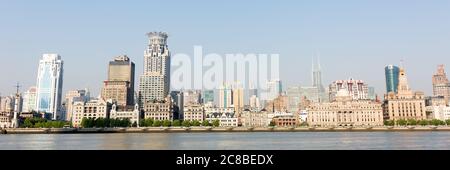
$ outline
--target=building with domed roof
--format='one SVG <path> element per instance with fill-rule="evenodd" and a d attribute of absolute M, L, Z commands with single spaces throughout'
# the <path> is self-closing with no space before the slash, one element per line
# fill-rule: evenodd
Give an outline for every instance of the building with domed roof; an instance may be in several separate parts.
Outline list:
<path fill-rule="evenodd" d="M 323 103 L 312 103 L 307 109 L 308 114 L 307 119 L 308 125 L 313 126 L 379 126 L 383 125 L 383 113 L 382 104 L 378 102 L 370 100 L 354 100 L 353 98 L 346 89 L 340 89 L 337 93 L 334 101 Z"/>

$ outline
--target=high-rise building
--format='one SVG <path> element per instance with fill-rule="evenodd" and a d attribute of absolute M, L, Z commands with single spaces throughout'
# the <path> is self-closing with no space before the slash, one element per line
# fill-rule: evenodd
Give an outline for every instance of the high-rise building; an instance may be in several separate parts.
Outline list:
<path fill-rule="evenodd" d="M 202 95 L 202 103 L 205 104 L 211 104 L 211 106 L 214 102 L 214 90 L 203 90 Z"/>
<path fill-rule="evenodd" d="M 266 100 L 269 101 L 273 100 L 282 94 L 282 84 L 280 80 L 272 80 L 267 82 L 268 94 Z"/>
<path fill-rule="evenodd" d="M 58 54 L 44 54 L 40 61 L 39 66 L 37 77 L 36 90 L 36 107 L 38 112 L 43 112 L 47 113 L 51 115 L 53 120 L 58 120 L 61 116 L 61 104 L 63 81 L 63 62 Z"/>
<path fill-rule="evenodd" d="M 333 82 L 329 87 L 329 95 L 330 101 L 334 101 L 338 92 L 342 89 L 346 89 L 346 90 L 352 98 L 354 100 L 365 100 L 369 99 L 368 96 L 369 92 L 368 90 L 368 86 L 364 81 L 360 80 L 355 80 L 351 78 L 348 80 L 338 80 Z"/>
<path fill-rule="evenodd" d="M 229 85 L 225 84 L 224 84 L 220 87 L 219 88 L 219 108 L 228 108 L 232 106 L 233 102 L 232 89 Z"/>
<path fill-rule="evenodd" d="M 437 70 L 436 74 L 434 74 L 432 78 L 433 90 L 433 94 L 436 98 L 437 97 L 441 96 L 448 100 L 450 97 L 450 83 L 447 77 L 445 72 L 444 65 L 439 65 Z"/>
<path fill-rule="evenodd" d="M 302 98 L 301 87 L 299 86 L 290 86 L 292 87 L 288 87 L 287 92 L 288 99 L 289 103 L 289 112 L 293 113 L 297 113 L 299 111 L 301 99 Z"/>
<path fill-rule="evenodd" d="M 30 87 L 24 94 L 23 99 L 22 112 L 29 112 L 36 111 L 36 87 L 34 86 L 32 87 Z"/>
<path fill-rule="evenodd" d="M 115 102 L 118 106 L 124 106 L 128 105 L 130 106 L 134 105 L 134 86 L 135 68 L 135 64 L 125 55 L 116 57 L 113 61 L 109 61 L 108 74 L 108 80 L 104 81 L 104 85 L 102 90 L 101 95 L 104 100 L 111 100 Z"/>
<path fill-rule="evenodd" d="M 144 51 L 144 73 L 140 76 L 139 93 L 139 104 L 142 108 L 146 102 L 153 100 L 157 100 L 162 101 L 169 95 L 170 85 L 170 52 L 168 48 L 167 41 L 168 36 L 167 33 L 159 32 L 152 32 L 147 34 L 149 38 L 148 48 Z"/>
<path fill-rule="evenodd" d="M 369 85 L 368 90 L 368 99 L 372 100 L 376 100 L 377 96 L 375 92 L 375 87 L 370 87 Z"/>
<path fill-rule="evenodd" d="M 387 93 L 392 92 L 397 93 L 398 89 L 399 78 L 399 74 L 400 70 L 399 67 L 393 65 L 389 65 L 385 67 L 385 71 L 386 85 Z"/>
<path fill-rule="evenodd" d="M 67 92 L 65 96 L 64 104 L 66 113 L 65 118 L 65 120 L 70 121 L 72 121 L 72 116 L 74 112 L 74 103 L 77 102 L 86 102 L 90 100 L 90 95 L 88 90 L 86 89 L 82 90 L 72 90 Z"/>
<path fill-rule="evenodd" d="M 0 112 L 6 112 L 10 113 L 13 112 L 15 103 L 15 99 L 14 96 L 3 96 L 5 97 L 1 97 L 0 106 Z"/>
<path fill-rule="evenodd" d="M 234 87 L 232 91 L 233 99 L 232 98 L 234 108 L 235 108 L 236 115 L 239 117 L 242 112 L 244 108 L 244 90 L 243 88 L 238 86 L 239 87 Z"/>
<path fill-rule="evenodd" d="M 384 105 L 384 109 L 385 113 L 384 114 L 386 119 L 394 120 L 405 119 L 414 119 L 418 120 L 427 119 L 425 101 L 424 92 L 413 92 L 409 87 L 405 70 L 401 67 L 399 73 L 398 89 L 397 93 L 393 92 L 389 92 L 386 97 L 386 100 Z"/>

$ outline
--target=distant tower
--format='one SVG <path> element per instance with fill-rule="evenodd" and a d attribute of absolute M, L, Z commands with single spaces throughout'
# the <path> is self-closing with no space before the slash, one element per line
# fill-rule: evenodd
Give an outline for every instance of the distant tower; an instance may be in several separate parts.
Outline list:
<path fill-rule="evenodd" d="M 168 48 L 167 41 L 168 36 L 167 33 L 161 32 L 152 32 L 147 34 L 149 38 L 148 48 L 145 50 L 144 59 L 144 73 L 140 76 L 139 93 L 139 106 L 143 107 L 145 102 L 152 100 L 158 100 L 162 101 L 169 95 L 170 85 L 170 52 Z"/>
<path fill-rule="evenodd" d="M 312 86 L 315 88 L 317 88 L 318 94 L 317 99 L 319 99 L 319 102 L 322 102 L 327 99 L 324 98 L 326 98 L 325 89 L 323 85 L 322 78 L 322 74 L 320 62 L 320 58 L 318 56 L 317 59 L 317 63 L 314 62 L 314 58 L 313 57 L 312 66 Z M 315 96 L 314 98 L 316 98 Z"/>
<path fill-rule="evenodd" d="M 37 82 L 36 107 L 37 107 L 36 111 L 41 112 L 49 113 L 52 115 L 52 119 L 55 120 L 59 118 L 61 110 L 61 104 L 63 81 L 63 62 L 58 54 L 44 54 L 41 60 L 40 60 L 37 78 Z"/>
<path fill-rule="evenodd" d="M 135 69 L 135 65 L 126 55 L 122 55 L 114 58 L 114 60 L 109 62 L 108 73 L 108 80 L 104 81 L 104 85 L 101 93 L 102 99 L 107 100 L 111 100 L 115 101 L 119 105 L 123 106 L 127 105 L 131 106 L 134 105 L 134 87 Z"/>
<path fill-rule="evenodd" d="M 432 78 L 433 90 L 433 94 L 435 97 L 439 97 L 440 96 L 445 98 L 448 99 L 450 98 L 450 84 L 445 72 L 444 65 L 439 65 L 437 71 L 433 76 Z"/>
<path fill-rule="evenodd" d="M 389 65 L 385 67 L 385 71 L 386 85 L 387 93 L 393 92 L 396 93 L 398 92 L 399 77 L 400 69 L 398 66 L 390 65 Z"/>

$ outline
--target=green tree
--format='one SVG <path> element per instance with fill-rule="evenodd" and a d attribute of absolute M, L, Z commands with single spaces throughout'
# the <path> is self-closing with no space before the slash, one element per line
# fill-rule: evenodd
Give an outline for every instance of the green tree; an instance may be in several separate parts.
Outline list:
<path fill-rule="evenodd" d="M 437 119 L 432 119 L 434 120 L 431 120 L 430 124 L 435 125 L 433 126 L 445 125 L 445 122 Z"/>
<path fill-rule="evenodd" d="M 450 119 L 448 119 L 445 121 L 447 126 L 449 126 L 450 124 Z"/>
<path fill-rule="evenodd" d="M 160 120 L 156 120 L 154 121 L 152 126 L 155 127 L 160 127 L 162 124 Z"/>
<path fill-rule="evenodd" d="M 191 122 L 189 120 L 185 120 L 182 122 L 182 126 L 185 127 L 190 127 L 191 126 Z"/>
<path fill-rule="evenodd" d="M 424 126 L 429 125 L 429 121 L 427 120 L 419 120 L 418 123 L 419 125 Z"/>
<path fill-rule="evenodd" d="M 209 121 L 205 120 L 203 120 L 201 124 L 201 125 L 205 127 L 210 126 L 210 125 Z"/>
<path fill-rule="evenodd" d="M 164 127 L 170 127 L 172 123 L 170 120 L 164 120 L 162 124 Z"/>
<path fill-rule="evenodd" d="M 105 123 L 104 118 L 97 118 L 96 123 L 95 127 L 96 125 L 96 127 L 100 127 L 104 128 L 106 126 Z"/>
<path fill-rule="evenodd" d="M 191 125 L 192 123 L 192 126 L 199 126 L 202 124 L 197 120 L 193 120 L 195 121 L 192 121 Z"/>
<path fill-rule="evenodd" d="M 214 120 L 212 124 L 214 128 L 215 127 L 219 127 L 220 125 L 220 120 L 216 119 L 217 120 Z"/>
<path fill-rule="evenodd" d="M 269 125 L 270 126 L 272 127 L 277 125 L 275 123 L 274 121 L 271 121 Z"/>
<path fill-rule="evenodd" d="M 407 125 L 408 122 L 407 121 L 403 119 L 399 119 L 398 121 L 397 119 L 397 125 L 403 126 Z"/>
<path fill-rule="evenodd" d="M 153 126 L 154 120 L 152 119 L 146 119 L 145 121 L 145 125 L 146 127 L 150 127 Z"/>
<path fill-rule="evenodd" d="M 31 118 L 26 118 L 23 125 L 24 127 L 31 128 L 33 127 L 33 124 L 31 120 L 29 119 Z"/>
<path fill-rule="evenodd" d="M 418 122 L 414 119 L 408 119 L 407 122 L 408 125 L 417 125 Z"/>
<path fill-rule="evenodd" d="M 174 120 L 172 124 L 172 126 L 177 127 L 181 126 L 181 121 L 179 120 Z"/>
<path fill-rule="evenodd" d="M 137 123 L 135 122 L 133 122 L 132 127 L 137 127 Z"/>

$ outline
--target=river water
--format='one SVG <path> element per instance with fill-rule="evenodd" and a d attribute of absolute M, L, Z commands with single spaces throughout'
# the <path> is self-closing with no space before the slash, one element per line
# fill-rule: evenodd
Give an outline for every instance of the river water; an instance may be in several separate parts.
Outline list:
<path fill-rule="evenodd" d="M 450 150 L 450 132 L 278 132 L 276 133 L 139 133 L 88 134 L 14 134 L 0 135 L 0 150 L 417 150 Z"/>

